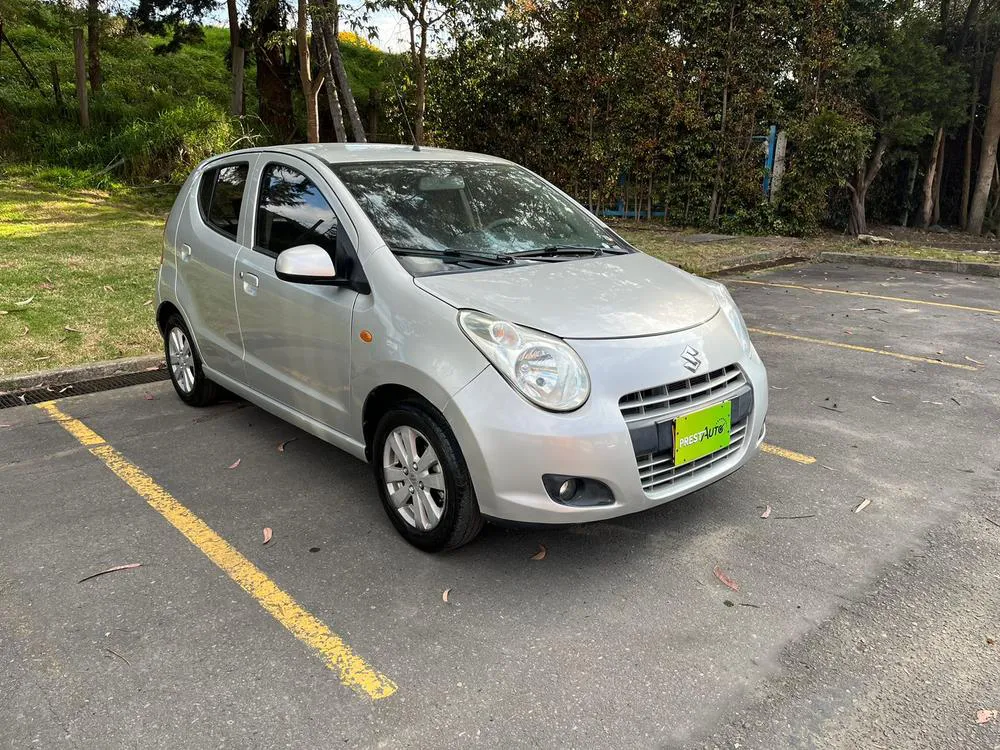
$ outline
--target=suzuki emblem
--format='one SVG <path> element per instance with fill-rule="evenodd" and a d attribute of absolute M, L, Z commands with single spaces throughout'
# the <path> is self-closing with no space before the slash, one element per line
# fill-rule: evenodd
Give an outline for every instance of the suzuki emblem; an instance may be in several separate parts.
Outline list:
<path fill-rule="evenodd" d="M 701 353 L 690 345 L 686 347 L 681 356 L 685 368 L 693 373 L 698 370 L 702 363 Z"/>

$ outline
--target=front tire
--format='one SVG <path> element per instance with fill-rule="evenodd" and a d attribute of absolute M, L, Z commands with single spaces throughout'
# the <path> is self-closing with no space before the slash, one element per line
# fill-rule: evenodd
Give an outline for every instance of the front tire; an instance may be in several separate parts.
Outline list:
<path fill-rule="evenodd" d="M 164 346 L 167 368 L 176 393 L 186 404 L 197 407 L 209 406 L 219 400 L 220 390 L 218 385 L 207 379 L 203 371 L 201 360 L 193 344 L 193 340 L 184 321 L 179 314 L 175 313 L 168 318 L 164 327 Z"/>
<path fill-rule="evenodd" d="M 484 524 L 469 472 L 455 437 L 442 416 L 430 407 L 416 401 L 406 401 L 393 408 L 382 417 L 376 429 L 372 450 L 372 464 L 379 494 L 387 514 L 398 532 L 411 544 L 425 551 L 436 552 L 453 549 L 465 545 L 477 536 Z"/>

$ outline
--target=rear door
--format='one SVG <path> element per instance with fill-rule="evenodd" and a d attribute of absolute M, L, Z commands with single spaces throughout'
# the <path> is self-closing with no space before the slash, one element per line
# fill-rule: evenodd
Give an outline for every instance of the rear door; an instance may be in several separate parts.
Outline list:
<path fill-rule="evenodd" d="M 234 281 L 235 262 L 243 241 L 240 219 L 244 212 L 252 209 L 252 197 L 246 189 L 247 181 L 256 156 L 243 154 L 213 162 L 202 171 L 185 204 L 177 234 L 177 299 L 189 324 L 205 366 L 242 381 L 242 344 L 236 312 Z"/>
<path fill-rule="evenodd" d="M 350 372 L 350 348 L 353 307 L 359 294 L 349 288 L 293 283 L 277 279 L 274 262 L 281 251 L 298 245 L 315 244 L 326 249 L 344 271 L 343 255 L 357 256 L 343 244 L 350 243 L 344 223 L 347 215 L 321 176 L 311 166 L 292 157 L 264 157 L 255 189 L 255 213 L 246 217 L 253 228 L 250 246 L 241 250 L 237 263 L 237 307 L 244 345 L 246 382 L 257 391 L 341 432 L 349 434 Z"/>

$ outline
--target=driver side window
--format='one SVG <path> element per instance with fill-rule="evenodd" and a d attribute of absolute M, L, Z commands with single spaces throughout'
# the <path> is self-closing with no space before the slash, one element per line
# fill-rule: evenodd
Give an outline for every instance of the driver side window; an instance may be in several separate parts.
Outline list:
<path fill-rule="evenodd" d="M 315 244 L 327 250 L 333 257 L 337 244 L 338 220 L 333 210 L 314 183 L 298 171 L 284 164 L 272 163 L 264 168 L 256 213 L 254 249 L 273 256 L 290 247 L 307 244 Z"/>

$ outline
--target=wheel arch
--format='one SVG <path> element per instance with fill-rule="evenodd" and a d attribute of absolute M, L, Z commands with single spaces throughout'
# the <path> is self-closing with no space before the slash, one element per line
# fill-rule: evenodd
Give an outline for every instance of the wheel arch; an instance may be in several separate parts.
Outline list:
<path fill-rule="evenodd" d="M 369 393 L 365 400 L 362 410 L 362 426 L 365 448 L 365 455 L 368 460 L 372 461 L 372 445 L 378 424 L 384 414 L 398 404 L 405 401 L 414 401 L 419 403 L 444 422 L 444 417 L 438 409 L 428 399 L 412 388 L 396 383 L 386 383 L 378 386 Z"/>
<path fill-rule="evenodd" d="M 187 317 L 179 307 L 168 299 L 160 303 L 156 313 L 156 323 L 161 335 L 165 337 L 166 332 L 165 330 L 166 324 L 171 315 L 176 314 L 181 318 L 184 323 L 193 346 L 199 357 L 203 359 L 201 353 L 197 338 L 197 334 L 193 329 Z"/>

